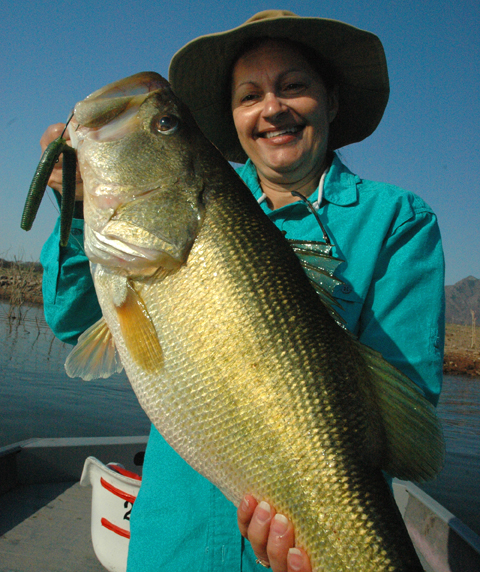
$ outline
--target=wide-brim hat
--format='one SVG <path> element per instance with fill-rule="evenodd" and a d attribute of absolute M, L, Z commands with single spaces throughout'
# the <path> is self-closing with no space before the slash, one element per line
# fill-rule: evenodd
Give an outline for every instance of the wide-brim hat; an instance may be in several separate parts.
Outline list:
<path fill-rule="evenodd" d="M 227 91 L 230 83 L 228 76 L 239 50 L 246 41 L 261 37 L 282 38 L 300 42 L 315 52 L 333 68 L 339 88 L 339 110 L 330 127 L 330 148 L 335 149 L 365 139 L 375 130 L 383 115 L 389 96 L 389 85 L 387 65 L 383 46 L 376 35 L 336 20 L 299 16 L 287 10 L 267 10 L 254 15 L 243 24 L 231 30 L 202 36 L 188 43 L 175 54 L 170 64 L 169 79 L 175 93 L 189 107 L 202 131 L 215 144 L 229 161 L 244 162 L 247 157 L 240 144 L 234 127 L 230 105 L 230 95 Z"/>

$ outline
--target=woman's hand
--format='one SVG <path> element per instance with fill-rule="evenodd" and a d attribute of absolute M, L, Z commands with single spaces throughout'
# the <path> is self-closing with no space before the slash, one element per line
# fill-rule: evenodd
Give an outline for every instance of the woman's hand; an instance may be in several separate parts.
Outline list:
<path fill-rule="evenodd" d="M 61 123 L 57 123 L 49 126 L 41 137 L 40 142 L 41 148 L 43 153 L 49 144 L 60 136 L 65 128 L 65 124 Z M 62 193 L 62 167 L 63 161 L 61 155 L 59 160 L 56 164 L 48 181 L 49 186 L 60 193 Z M 77 162 L 76 173 L 76 187 L 75 200 L 79 201 L 83 200 L 83 184 Z M 70 138 L 67 130 L 64 135 L 64 138 L 69 145 L 70 143 Z"/>
<path fill-rule="evenodd" d="M 312 572 L 308 557 L 304 551 L 294 546 L 294 533 L 292 524 L 282 514 L 276 514 L 273 508 L 264 502 L 259 503 L 251 496 L 247 494 L 242 501 L 237 511 L 237 521 L 242 536 L 249 540 L 256 556 L 260 563 L 267 567 L 271 567 L 272 572 Z"/>

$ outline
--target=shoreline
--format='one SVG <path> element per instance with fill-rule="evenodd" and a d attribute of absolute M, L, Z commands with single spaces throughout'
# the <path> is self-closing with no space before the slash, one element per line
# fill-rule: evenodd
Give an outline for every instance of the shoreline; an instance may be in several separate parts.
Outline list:
<path fill-rule="evenodd" d="M 450 375 L 462 375 L 468 377 L 480 377 L 480 352 L 474 349 L 470 351 L 461 352 L 446 352 L 444 358 L 443 373 Z"/>
<path fill-rule="evenodd" d="M 471 325 L 446 324 L 445 350 L 444 365 L 443 371 L 447 374 L 462 375 L 470 377 L 480 377 L 480 328 L 478 327 L 473 331 Z M 472 341 L 476 343 L 472 349 Z"/>
<path fill-rule="evenodd" d="M 0 300 L 9 304 L 13 307 L 19 307 L 26 303 L 36 305 L 43 305 L 42 284 L 42 273 L 30 268 L 26 269 L 16 266 L 8 268 L 4 266 L 0 268 Z"/>
<path fill-rule="evenodd" d="M 476 339 L 476 347 L 472 348 L 472 327 L 455 324 L 446 324 L 445 352 L 443 374 L 460 375 L 471 377 L 480 377 L 480 328 L 476 328 L 477 332 Z M 36 269 L 30 268 L 24 269 L 20 263 L 10 268 L 0 266 L 0 300 L 10 304 L 15 307 L 19 307 L 25 303 L 41 306 L 43 305 L 42 286 L 42 274 Z"/>

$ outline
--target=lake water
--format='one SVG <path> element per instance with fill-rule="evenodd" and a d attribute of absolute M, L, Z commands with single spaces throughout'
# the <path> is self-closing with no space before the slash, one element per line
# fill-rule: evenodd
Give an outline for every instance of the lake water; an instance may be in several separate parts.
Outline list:
<path fill-rule="evenodd" d="M 149 421 L 140 407 L 125 375 L 117 374 L 106 380 L 84 381 L 66 376 L 63 365 L 71 347 L 58 341 L 46 325 L 41 308 L 23 307 L 21 319 L 8 319 L 9 305 L 0 304 L 0 447 L 32 437 L 80 437 L 126 435 L 146 435 L 149 430 Z M 421 487 L 480 535 L 480 378 L 445 376 L 444 387 L 438 407 L 438 413 L 443 425 L 447 452 L 445 467 L 435 481 Z"/>
<path fill-rule="evenodd" d="M 104 380 L 84 381 L 78 378 L 69 378 L 64 371 L 65 360 L 72 347 L 55 338 L 45 322 L 42 308 L 22 307 L 22 319 L 7 320 L 9 305 L 0 304 L 0 334 L 1 338 L 0 369 L 0 446 L 35 437 L 81 437 L 127 435 L 148 435 L 150 423 L 139 405 L 124 372 Z"/>

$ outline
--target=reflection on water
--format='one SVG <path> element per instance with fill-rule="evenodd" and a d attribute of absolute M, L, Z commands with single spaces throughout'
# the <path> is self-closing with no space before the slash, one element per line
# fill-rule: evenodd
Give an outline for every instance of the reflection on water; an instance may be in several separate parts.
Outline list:
<path fill-rule="evenodd" d="M 66 437 L 128 435 L 143 435 L 148 433 L 149 423 L 140 407 L 124 373 L 115 375 L 105 380 L 85 381 L 69 378 L 64 371 L 64 363 L 71 347 L 55 338 L 45 322 L 41 308 L 22 307 L 22 316 L 7 320 L 9 306 L 0 303 L 0 417 L 0 447 L 18 441 L 35 437 Z"/>
<path fill-rule="evenodd" d="M 13 370 L 48 371 L 53 368 L 59 370 L 60 361 L 66 353 L 66 346 L 56 340 L 46 324 L 43 314 L 39 308 L 28 306 L 15 310 L 9 319 L 9 306 L 2 303 L 0 307 L 0 329 L 2 337 L 2 352 L 0 357 L 2 366 Z"/>
<path fill-rule="evenodd" d="M 480 491 L 479 487 L 480 479 L 480 378 L 472 378 L 457 376 L 445 376 L 443 388 L 438 407 L 438 414 L 442 422 L 446 444 L 446 456 L 444 468 L 434 481 L 420 486 L 424 490 L 459 518 L 480 535 Z"/>
<path fill-rule="evenodd" d="M 63 365 L 71 347 L 56 340 L 45 322 L 41 308 L 23 307 L 22 319 L 7 320 L 8 306 L 0 303 L 0 327 L 1 337 L 0 368 L 0 446 L 34 437 L 100 436 L 115 435 L 145 435 L 149 429 L 149 422 L 140 407 L 125 375 L 117 374 L 106 380 L 85 381 L 68 378 Z M 445 376 L 443 390 L 437 411 L 443 423 L 447 452 L 445 468 L 435 481 L 421 487 L 480 534 L 480 493 L 478 485 L 480 481 L 480 379 Z"/>
<path fill-rule="evenodd" d="M 474 455 L 480 457 L 480 378 L 468 378 L 457 376 L 445 376 L 443 388 L 437 412 L 442 420 L 446 440 L 447 450 L 459 453 Z"/>

